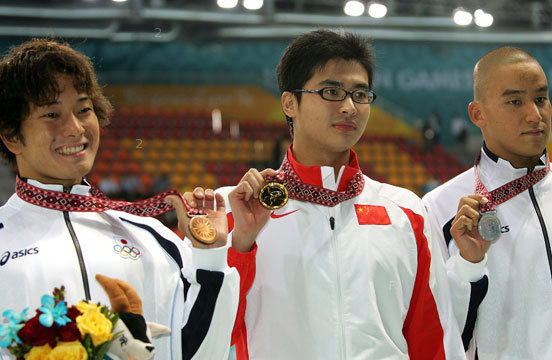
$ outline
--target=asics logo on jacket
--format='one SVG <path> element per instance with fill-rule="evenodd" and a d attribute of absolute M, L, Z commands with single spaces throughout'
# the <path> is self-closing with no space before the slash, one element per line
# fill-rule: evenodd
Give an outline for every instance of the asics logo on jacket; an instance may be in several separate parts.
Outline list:
<path fill-rule="evenodd" d="M 0 257 L 0 266 L 4 266 L 8 261 L 10 259 L 16 259 L 29 255 L 39 254 L 38 246 L 33 248 L 28 248 L 19 250 L 11 251 L 7 251 L 3 253 Z"/>

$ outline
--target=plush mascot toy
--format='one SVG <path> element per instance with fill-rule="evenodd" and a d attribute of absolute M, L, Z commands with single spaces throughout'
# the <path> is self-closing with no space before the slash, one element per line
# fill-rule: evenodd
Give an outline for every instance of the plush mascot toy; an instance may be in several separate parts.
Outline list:
<path fill-rule="evenodd" d="M 155 355 L 155 349 L 150 339 L 154 336 L 170 333 L 170 329 L 162 325 L 150 322 L 146 322 L 143 316 L 142 306 L 142 302 L 140 298 L 133 287 L 128 283 L 118 279 L 113 279 L 103 275 L 97 274 L 96 279 L 102 286 L 110 298 L 111 310 L 118 313 L 119 319 L 116 323 L 112 333 L 119 334 L 112 342 L 108 348 L 108 352 L 119 357 L 122 360 L 149 360 Z"/>

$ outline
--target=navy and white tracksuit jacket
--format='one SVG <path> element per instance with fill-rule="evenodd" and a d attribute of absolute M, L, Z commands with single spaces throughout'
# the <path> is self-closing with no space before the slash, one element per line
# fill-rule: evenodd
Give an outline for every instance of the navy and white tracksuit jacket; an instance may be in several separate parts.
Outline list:
<path fill-rule="evenodd" d="M 444 249 L 458 323 L 464 328 L 462 337 L 472 359 L 476 346 L 479 360 L 533 360 L 552 359 L 552 339 L 549 326 L 552 322 L 552 259 L 549 237 L 552 233 L 552 177 L 550 173 L 535 185 L 501 204 L 495 206 L 501 225 L 501 237 L 490 245 L 485 260 L 475 265 L 460 258 L 456 244 L 449 233 L 452 220 L 455 216 L 460 198 L 474 193 L 474 169 L 471 168 L 427 194 L 423 200 L 429 214 L 430 222 Z M 546 161 L 546 153 L 542 156 L 540 165 L 534 169 L 514 168 L 509 162 L 494 155 L 484 144 L 477 174 L 489 192 L 532 171 L 542 169 Z"/>
<path fill-rule="evenodd" d="M 109 298 L 95 278 L 96 273 L 126 281 L 134 287 L 142 300 L 145 320 L 168 326 L 172 334 L 152 339 L 156 349 L 155 360 L 202 359 L 227 359 L 230 343 L 230 338 L 238 303 L 239 277 L 236 270 L 227 266 L 227 247 L 206 250 L 193 248 L 187 239 L 186 243 L 156 219 L 140 217 L 112 210 L 101 213 L 87 212 L 64 212 L 31 205 L 14 194 L 0 210 L 0 314 L 9 308 L 18 312 L 29 306 L 32 314 L 39 307 L 42 295 L 51 293 L 55 287 L 65 286 L 65 300 L 71 305 L 88 298 L 110 307 Z M 61 185 L 46 185 L 29 179 L 29 184 L 53 191 L 63 191 Z M 70 189 L 73 194 L 88 195 L 89 185 L 75 185 Z M 14 358 L 3 348 L 0 359 L 5 360 Z"/>

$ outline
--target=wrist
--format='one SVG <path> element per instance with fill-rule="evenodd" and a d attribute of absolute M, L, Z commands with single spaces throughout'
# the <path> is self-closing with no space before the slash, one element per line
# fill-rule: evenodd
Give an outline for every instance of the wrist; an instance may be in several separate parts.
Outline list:
<path fill-rule="evenodd" d="M 214 243 L 210 244 L 208 244 L 195 240 L 192 236 L 190 239 L 190 243 L 191 242 L 193 247 L 197 249 L 208 249 L 221 247 L 225 245 L 225 243 L 222 243 L 218 241 Z"/>
<path fill-rule="evenodd" d="M 482 262 L 485 257 L 485 253 L 480 254 L 476 254 L 463 252 L 460 249 L 460 256 L 465 260 L 472 263 L 476 264 Z"/>
<path fill-rule="evenodd" d="M 255 242 L 256 236 L 248 236 L 243 233 L 241 233 L 235 229 L 232 233 L 232 248 L 237 251 L 243 253 L 245 253 L 250 252 Z"/>

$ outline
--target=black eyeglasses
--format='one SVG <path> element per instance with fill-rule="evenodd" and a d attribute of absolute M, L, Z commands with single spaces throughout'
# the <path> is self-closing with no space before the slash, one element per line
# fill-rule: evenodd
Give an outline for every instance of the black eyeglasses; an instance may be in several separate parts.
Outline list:
<path fill-rule="evenodd" d="M 349 95 L 351 95 L 351 99 L 356 103 L 363 104 L 369 104 L 373 103 L 376 98 L 376 94 L 372 91 L 367 89 L 359 89 L 351 91 L 338 87 L 324 87 L 324 88 L 317 90 L 298 89 L 290 91 L 292 92 L 315 93 L 319 94 L 324 100 L 333 101 L 343 101 Z"/>

